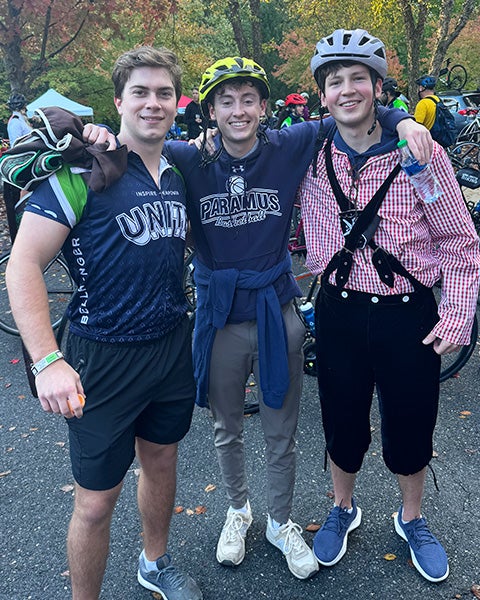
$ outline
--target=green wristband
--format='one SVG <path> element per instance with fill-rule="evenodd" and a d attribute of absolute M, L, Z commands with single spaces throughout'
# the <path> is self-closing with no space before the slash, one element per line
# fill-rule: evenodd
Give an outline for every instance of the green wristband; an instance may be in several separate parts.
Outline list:
<path fill-rule="evenodd" d="M 34 376 L 36 376 L 43 370 L 49 366 L 49 365 L 58 360 L 63 359 L 63 355 L 60 350 L 56 350 L 43 358 L 39 361 L 31 366 L 31 370 Z"/>

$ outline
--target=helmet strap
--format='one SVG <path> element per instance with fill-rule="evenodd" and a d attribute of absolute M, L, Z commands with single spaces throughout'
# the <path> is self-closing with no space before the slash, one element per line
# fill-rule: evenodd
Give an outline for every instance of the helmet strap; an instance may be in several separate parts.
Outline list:
<path fill-rule="evenodd" d="M 367 130 L 367 135 L 371 135 L 374 131 L 377 125 L 378 113 L 378 100 L 375 98 L 373 102 L 374 114 L 374 120 L 372 125 L 368 131 Z"/>

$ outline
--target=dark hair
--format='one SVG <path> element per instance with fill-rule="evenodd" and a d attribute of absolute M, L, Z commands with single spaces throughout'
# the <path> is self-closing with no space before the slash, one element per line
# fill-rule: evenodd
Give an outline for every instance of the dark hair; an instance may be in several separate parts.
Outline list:
<path fill-rule="evenodd" d="M 112 74 L 112 79 L 114 86 L 114 93 L 116 98 L 121 98 L 123 91 L 132 71 L 137 68 L 144 67 L 162 68 L 166 69 L 170 76 L 175 90 L 177 101 L 180 97 L 182 92 L 181 83 L 182 71 L 176 54 L 164 47 L 159 47 L 143 46 L 129 51 L 121 55 L 117 60 L 114 66 Z"/>
<path fill-rule="evenodd" d="M 277 120 L 277 122 L 275 126 L 276 129 L 281 129 L 281 127 L 286 118 L 292 114 L 290 107 L 284 106 L 278 111 Z"/>
<path fill-rule="evenodd" d="M 233 78 L 227 79 L 212 89 L 212 90 L 206 97 L 204 101 L 205 105 L 214 104 L 214 97 L 222 94 L 227 86 L 238 89 L 244 85 L 247 84 L 254 88 L 258 91 L 261 100 L 268 98 L 268 92 L 266 96 L 266 86 L 256 78 L 245 76 L 240 76 L 237 78 Z"/>
<path fill-rule="evenodd" d="M 338 61 L 328 63 L 323 67 L 319 68 L 315 73 L 315 78 L 319 88 L 323 94 L 325 91 L 325 83 L 328 76 L 337 72 L 342 68 L 347 68 L 356 65 L 366 66 L 362 63 L 356 62 L 351 60 Z M 368 69 L 370 73 L 372 84 L 375 85 L 377 80 L 381 78 L 377 71 L 367 66 Z"/>

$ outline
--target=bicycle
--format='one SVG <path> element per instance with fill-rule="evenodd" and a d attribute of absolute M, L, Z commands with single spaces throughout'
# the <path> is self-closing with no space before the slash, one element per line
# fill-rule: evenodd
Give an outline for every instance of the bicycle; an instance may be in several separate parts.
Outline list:
<path fill-rule="evenodd" d="M 467 72 L 464 66 L 460 64 L 455 64 L 450 68 L 451 59 L 449 57 L 446 61 L 446 66 L 440 70 L 438 77 L 438 81 L 444 85 L 446 89 L 457 90 L 462 90 L 466 84 L 468 77 Z"/>
<path fill-rule="evenodd" d="M 306 256 L 306 246 L 305 237 L 303 229 L 303 221 L 301 215 L 301 209 L 299 204 L 295 203 L 293 208 L 292 215 L 290 235 L 288 247 L 290 254 L 294 255 L 298 254 L 304 257 Z"/>
<path fill-rule="evenodd" d="M 461 129 L 456 139 L 457 144 L 461 142 L 480 143 L 480 110 L 475 115 L 474 119 L 471 121 Z"/>
<path fill-rule="evenodd" d="M 59 254 L 48 263 L 43 272 L 45 284 L 47 289 L 51 323 L 54 330 L 59 327 L 68 304 L 76 288 L 67 265 Z M 8 334 L 18 336 L 20 335 L 12 315 L 8 297 L 5 279 L 6 268 L 11 254 L 7 254 L 0 259 L 0 329 Z"/>
<path fill-rule="evenodd" d="M 469 167 L 480 170 L 480 143 L 468 141 L 464 141 L 462 142 L 456 142 L 456 144 L 448 148 L 447 151 L 448 156 L 453 167 L 456 172 L 460 169 Z"/>
<path fill-rule="evenodd" d="M 480 189 L 480 144 L 469 142 L 462 142 L 449 149 L 447 152 L 455 172 L 463 198 L 472 218 L 477 233 L 480 234 L 480 198 L 473 196 L 474 190 Z"/>

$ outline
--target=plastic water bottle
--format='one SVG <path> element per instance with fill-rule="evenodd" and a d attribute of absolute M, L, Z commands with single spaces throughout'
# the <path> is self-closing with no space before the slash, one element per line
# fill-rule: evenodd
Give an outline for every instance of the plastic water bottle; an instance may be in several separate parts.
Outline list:
<path fill-rule="evenodd" d="M 315 325 L 314 308 L 311 302 L 307 302 L 301 305 L 300 304 L 300 309 L 308 327 L 312 335 L 315 335 Z"/>
<path fill-rule="evenodd" d="M 442 192 L 439 183 L 428 164 L 421 165 L 410 151 L 406 140 L 400 140 L 397 145 L 401 152 L 401 159 L 400 163 L 403 170 L 409 177 L 411 182 L 418 194 L 425 203 L 431 203 L 436 201 L 440 196 Z"/>

